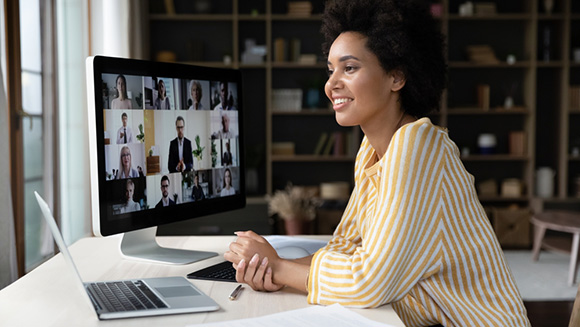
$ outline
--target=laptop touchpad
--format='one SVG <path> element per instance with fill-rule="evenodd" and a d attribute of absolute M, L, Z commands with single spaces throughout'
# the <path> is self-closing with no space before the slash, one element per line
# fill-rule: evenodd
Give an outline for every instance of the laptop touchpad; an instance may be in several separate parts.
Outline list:
<path fill-rule="evenodd" d="M 163 296 L 167 298 L 172 297 L 195 296 L 200 294 L 192 287 L 186 287 L 180 286 L 176 287 L 160 287 L 155 289 L 163 295 Z"/>

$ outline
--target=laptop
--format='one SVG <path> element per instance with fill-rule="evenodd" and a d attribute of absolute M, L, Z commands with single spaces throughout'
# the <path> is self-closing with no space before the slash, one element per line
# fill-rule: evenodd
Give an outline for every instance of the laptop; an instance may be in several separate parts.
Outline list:
<path fill-rule="evenodd" d="M 83 293 L 87 294 L 100 320 L 150 316 L 213 311 L 218 310 L 219 306 L 215 301 L 195 287 L 185 277 L 173 277 L 151 278 L 96 282 L 83 282 L 59 230 L 48 205 L 37 192 L 34 192 L 48 226 L 72 274 L 76 276 L 76 284 L 84 289 Z"/>

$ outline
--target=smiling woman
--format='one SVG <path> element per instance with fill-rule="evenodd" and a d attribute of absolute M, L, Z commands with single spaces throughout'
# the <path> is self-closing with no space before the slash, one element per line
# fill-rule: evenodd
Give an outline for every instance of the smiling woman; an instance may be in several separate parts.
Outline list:
<path fill-rule="evenodd" d="M 353 307 L 376 307 L 390 302 L 406 326 L 529 326 L 525 308 L 484 209 L 478 200 L 472 177 L 463 167 L 457 147 L 445 130 L 433 125 L 425 115 L 438 108 L 446 77 L 446 65 L 443 54 L 443 38 L 427 8 L 412 0 L 335 0 L 326 3 L 322 31 L 326 39 L 324 48 L 328 58 L 329 78 L 325 86 L 326 94 L 332 102 L 337 122 L 344 126 L 360 126 L 365 135 L 355 161 L 355 187 L 340 222 L 330 242 L 312 256 L 294 260 L 281 259 L 266 240 L 250 231 L 237 233 L 238 237 L 224 256 L 237 268 L 237 281 L 247 283 L 256 290 L 275 291 L 285 285 L 308 292 L 308 303 L 328 305 L 335 303 Z"/>

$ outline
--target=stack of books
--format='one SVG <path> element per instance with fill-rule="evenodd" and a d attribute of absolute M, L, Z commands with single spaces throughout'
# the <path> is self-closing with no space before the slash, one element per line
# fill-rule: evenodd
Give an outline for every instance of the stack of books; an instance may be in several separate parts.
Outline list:
<path fill-rule="evenodd" d="M 470 61 L 477 64 L 498 64 L 499 62 L 495 54 L 493 49 L 488 45 L 472 45 L 467 47 L 467 54 Z"/>
<path fill-rule="evenodd" d="M 570 111 L 580 111 L 580 85 L 571 85 L 569 89 L 570 99 Z"/>
<path fill-rule="evenodd" d="M 312 12 L 312 5 L 310 1 L 292 1 L 288 3 L 288 13 L 289 15 L 298 16 L 310 16 Z"/>
<path fill-rule="evenodd" d="M 272 91 L 272 99 L 273 111 L 284 112 L 299 112 L 302 108 L 302 89 L 276 89 Z"/>

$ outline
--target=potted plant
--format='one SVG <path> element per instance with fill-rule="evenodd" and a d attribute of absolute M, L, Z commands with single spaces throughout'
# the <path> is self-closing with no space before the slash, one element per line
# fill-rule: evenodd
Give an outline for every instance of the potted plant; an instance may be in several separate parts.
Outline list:
<path fill-rule="evenodd" d="M 269 205 L 268 210 L 270 214 L 277 214 L 284 222 L 287 235 L 293 235 L 304 234 L 311 222 L 316 216 L 316 207 L 321 203 L 317 196 L 318 191 L 316 187 L 296 186 L 289 184 L 284 190 L 277 190 L 273 195 L 268 197 L 268 201 Z"/>
<path fill-rule="evenodd" d="M 203 158 L 203 151 L 205 148 L 200 145 L 200 137 L 198 134 L 195 138 L 196 148 L 192 152 L 193 155 L 196 160 L 196 162 L 195 169 L 199 169 L 200 167 L 201 162 Z"/>

